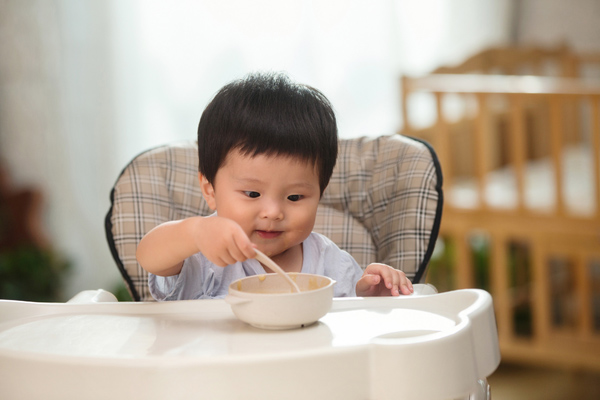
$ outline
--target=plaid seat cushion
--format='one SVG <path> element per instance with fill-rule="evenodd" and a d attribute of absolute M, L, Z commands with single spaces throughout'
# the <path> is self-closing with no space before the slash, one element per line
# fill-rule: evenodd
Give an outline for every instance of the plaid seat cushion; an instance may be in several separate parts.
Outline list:
<path fill-rule="evenodd" d="M 441 175 L 435 154 L 426 144 L 398 135 L 340 140 L 339 158 L 329 185 L 320 203 L 314 231 L 323 233 L 352 255 L 364 269 L 371 262 L 381 262 L 402 270 L 415 282 L 422 279 L 438 233 L 442 206 Z M 161 223 L 197 215 L 209 215 L 211 211 L 203 200 L 198 181 L 197 145 L 194 141 L 157 147 L 138 156 L 123 170 L 111 193 L 111 207 L 105 219 L 107 240 L 113 256 L 135 300 L 152 301 L 147 282 L 147 274 L 136 261 L 135 254 L 137 245 L 146 232 Z"/>

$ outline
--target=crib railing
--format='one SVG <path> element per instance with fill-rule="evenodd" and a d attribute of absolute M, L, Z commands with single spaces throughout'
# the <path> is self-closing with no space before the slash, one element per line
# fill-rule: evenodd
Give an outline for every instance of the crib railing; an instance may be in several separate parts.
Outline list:
<path fill-rule="evenodd" d="M 493 294 L 503 359 L 600 370 L 600 82 L 580 79 L 518 76 L 468 75 L 431 75 L 420 78 L 402 78 L 404 134 L 420 137 L 430 142 L 438 153 L 444 175 L 444 192 L 450 195 L 445 205 L 440 234 L 446 252 L 439 251 L 430 268 L 430 275 L 438 288 L 484 287 Z M 564 168 L 565 152 L 571 145 L 584 148 L 590 171 L 583 185 L 591 188 L 590 211 L 582 215 L 567 202 Z M 528 205 L 526 200 L 528 164 L 543 158 L 553 171 L 552 193 L 555 201 L 551 209 L 540 210 Z M 494 208 L 486 191 L 491 172 L 502 168 L 511 172 L 517 200 L 512 207 Z M 412 127 L 409 110 L 410 97 L 417 92 L 429 93 L 435 98 L 436 118 L 432 128 L 418 129 Z M 451 200 L 452 188 L 465 177 L 471 181 L 478 201 L 466 207 Z M 458 96 L 474 104 L 475 113 L 458 119 L 451 116 L 445 108 L 447 96 Z M 440 272 L 444 268 L 451 270 L 452 285 L 447 285 L 449 272 Z"/>

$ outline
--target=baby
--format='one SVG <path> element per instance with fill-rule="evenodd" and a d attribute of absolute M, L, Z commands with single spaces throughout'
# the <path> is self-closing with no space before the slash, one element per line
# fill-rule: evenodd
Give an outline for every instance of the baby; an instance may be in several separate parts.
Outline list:
<path fill-rule="evenodd" d="M 253 74 L 224 86 L 204 110 L 198 128 L 199 182 L 204 199 L 215 213 L 207 217 L 198 216 L 159 225 L 145 235 L 137 249 L 137 260 L 149 274 L 150 291 L 156 300 L 219 298 L 226 296 L 230 283 L 243 277 L 273 272 L 254 259 L 256 248 L 268 255 L 287 272 L 301 272 L 328 276 L 337 282 L 334 288 L 334 296 L 373 296 L 410 294 L 414 289 L 403 272 L 382 264 L 370 264 L 363 272 L 351 255 L 340 249 L 328 238 L 312 231 L 320 198 L 328 184 L 337 158 L 338 144 L 336 119 L 330 103 L 321 92 L 308 86 L 295 83 L 282 74 Z"/>

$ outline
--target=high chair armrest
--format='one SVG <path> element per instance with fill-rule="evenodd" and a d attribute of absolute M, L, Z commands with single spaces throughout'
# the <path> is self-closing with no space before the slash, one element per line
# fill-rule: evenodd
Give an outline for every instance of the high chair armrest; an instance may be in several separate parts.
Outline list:
<path fill-rule="evenodd" d="M 413 287 L 414 290 L 412 295 L 418 296 L 419 295 L 429 295 L 438 293 L 437 289 L 433 285 L 429 284 L 414 284 Z"/>
<path fill-rule="evenodd" d="M 79 293 L 66 302 L 68 303 L 73 304 L 101 303 L 99 302 L 118 302 L 117 298 L 111 293 L 102 289 L 95 290 L 86 290 Z"/>

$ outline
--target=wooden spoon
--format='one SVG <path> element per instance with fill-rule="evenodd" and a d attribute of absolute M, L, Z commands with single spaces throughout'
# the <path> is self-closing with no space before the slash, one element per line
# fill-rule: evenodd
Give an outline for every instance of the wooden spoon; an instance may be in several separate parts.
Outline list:
<path fill-rule="evenodd" d="M 262 252 L 256 249 L 254 249 L 256 253 L 256 259 L 263 264 L 284 278 L 290 285 L 292 287 L 292 291 L 299 293 L 300 291 L 298 286 L 282 268 Z"/>

